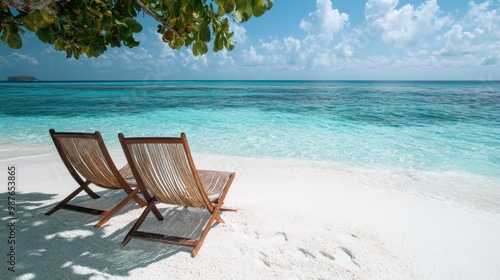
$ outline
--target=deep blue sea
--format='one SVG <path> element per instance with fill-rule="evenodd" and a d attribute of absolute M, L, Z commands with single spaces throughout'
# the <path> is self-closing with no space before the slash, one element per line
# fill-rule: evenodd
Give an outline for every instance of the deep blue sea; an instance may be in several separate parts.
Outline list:
<path fill-rule="evenodd" d="M 101 131 L 108 146 L 119 149 L 117 133 L 122 132 L 127 136 L 176 136 L 186 131 L 192 151 L 198 153 L 248 157 L 311 160 L 359 170 L 387 172 L 396 179 L 392 187 L 432 198 L 446 200 L 451 204 L 471 200 L 467 207 L 477 207 L 500 221 L 500 82 L 307 81 L 133 81 L 127 82 L 58 82 L 0 83 L 0 160 L 20 151 L 16 147 L 23 146 L 26 153 L 37 153 L 52 145 L 48 130 L 53 127 L 57 131 Z"/>

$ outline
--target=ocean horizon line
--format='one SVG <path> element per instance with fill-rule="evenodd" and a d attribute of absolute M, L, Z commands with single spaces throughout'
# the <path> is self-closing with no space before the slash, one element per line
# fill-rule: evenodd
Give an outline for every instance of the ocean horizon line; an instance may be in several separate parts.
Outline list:
<path fill-rule="evenodd" d="M 495 83 L 500 82 L 500 80 L 456 80 L 452 79 L 448 80 L 444 79 L 443 80 L 439 79 L 434 80 L 430 79 L 418 79 L 412 80 L 400 79 L 402 80 L 394 79 L 322 79 L 303 79 L 305 80 L 297 79 L 174 79 L 170 80 L 166 79 L 158 80 L 159 79 L 117 80 L 104 80 L 106 79 L 99 80 L 42 80 L 38 79 L 34 81 L 14 81 L 2 80 L 1 83 L 77 83 L 106 82 L 372 82 L 407 83 L 450 83 Z"/>

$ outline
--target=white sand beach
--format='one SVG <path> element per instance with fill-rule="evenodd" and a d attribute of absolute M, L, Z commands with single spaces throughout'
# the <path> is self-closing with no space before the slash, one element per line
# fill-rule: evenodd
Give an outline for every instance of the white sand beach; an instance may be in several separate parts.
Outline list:
<path fill-rule="evenodd" d="M 224 212 L 222 216 L 226 223 L 212 227 L 197 257 L 191 258 L 190 249 L 134 239 L 125 247 L 120 246 L 123 238 L 143 210 L 131 202 L 101 228 L 94 228 L 97 217 L 60 209 L 50 217 L 43 214 L 75 189 L 76 185 L 54 151 L 45 155 L 1 159 L 0 183 L 4 186 L 0 193 L 1 220 L 0 243 L 2 279 L 500 279 L 500 224 L 406 192 L 375 187 L 371 185 L 394 184 L 389 177 L 377 173 L 360 175 L 355 170 L 343 169 L 328 164 L 309 162 L 229 157 L 193 154 L 198 169 L 236 171 L 236 177 L 225 201 L 226 207 L 238 208 L 238 212 Z M 198 209 L 187 209 L 161 206 L 160 210 L 167 219 L 158 223 L 151 214 L 143 227 L 162 233 L 197 234 L 201 231 L 204 214 Z M 9 271 L 9 224 L 12 220 L 8 210 L 7 177 L 7 166 L 16 166 L 15 223 L 15 272 Z M 95 201 L 80 195 L 76 200 L 79 204 L 105 208 L 124 197 L 124 193 L 107 191 L 93 187 L 103 197 Z M 119 167 L 126 162 L 120 150 L 112 150 L 113 158 Z"/>

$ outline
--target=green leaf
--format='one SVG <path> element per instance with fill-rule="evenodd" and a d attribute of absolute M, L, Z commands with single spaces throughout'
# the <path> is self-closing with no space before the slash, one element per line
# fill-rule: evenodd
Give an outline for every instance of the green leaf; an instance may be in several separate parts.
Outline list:
<path fill-rule="evenodd" d="M 126 18 L 123 23 L 127 25 L 130 30 L 134 33 L 138 33 L 142 31 L 142 25 L 135 20 L 131 18 Z"/>
<path fill-rule="evenodd" d="M 235 12 L 233 12 L 232 17 L 233 15 L 233 20 L 234 20 L 239 23 L 242 23 L 244 21 L 243 18 L 242 14 L 237 11 Z"/>
<path fill-rule="evenodd" d="M 200 54 L 204 54 L 208 52 L 208 47 L 207 43 L 206 43 L 202 41 L 197 41 L 198 45 L 199 43 L 198 50 Z"/>
<path fill-rule="evenodd" d="M 169 42 L 169 46 L 173 49 L 179 50 L 184 44 L 185 42 L 184 38 L 180 37 L 181 38 L 178 38 L 174 36 L 174 39 Z"/>
<path fill-rule="evenodd" d="M 196 42 L 192 47 L 192 52 L 194 56 L 198 56 L 200 54 L 198 50 L 198 46 Z"/>
<path fill-rule="evenodd" d="M 29 14 L 25 17 L 23 22 L 25 27 L 29 30 L 35 32 L 42 28 L 46 28 L 47 27 L 55 22 L 55 13 L 52 11 L 40 10 L 36 10 Z"/>
<path fill-rule="evenodd" d="M 112 36 L 108 36 L 107 35 L 106 40 L 111 47 L 121 47 L 121 43 L 116 36 L 114 36 L 110 35 Z"/>
<path fill-rule="evenodd" d="M 107 48 L 104 46 L 94 43 L 90 45 L 86 52 L 87 57 L 91 58 L 92 57 L 97 57 L 103 53 Z"/>
<path fill-rule="evenodd" d="M 234 48 L 234 43 L 231 41 L 226 44 L 226 48 L 228 51 L 232 51 Z"/>
<path fill-rule="evenodd" d="M 224 31 L 228 31 L 229 29 L 229 22 L 228 18 L 226 18 L 222 21 L 222 25 L 221 27 Z"/>
<path fill-rule="evenodd" d="M 41 29 L 36 33 L 40 41 L 45 42 L 43 43 L 48 43 L 50 39 L 50 33 L 48 29 Z"/>
<path fill-rule="evenodd" d="M 136 25 L 135 25 L 131 28 L 133 33 L 140 33 L 143 29 L 142 25 L 140 23 L 136 22 Z"/>
<path fill-rule="evenodd" d="M 18 35 L 19 28 L 14 24 L 7 24 L 9 25 L 5 25 L 5 29 L 3 30 L 2 35 L 0 39 L 4 42 L 11 48 L 16 49 L 20 49 L 22 46 L 22 40 L 19 34 Z"/>
<path fill-rule="evenodd" d="M 102 20 L 98 19 L 97 18 L 95 22 L 94 23 L 94 27 L 95 25 L 94 31 L 100 32 L 102 29 Z"/>
<path fill-rule="evenodd" d="M 204 24 L 201 28 L 200 33 L 200 39 L 205 42 L 209 42 L 211 39 L 210 28 L 209 30 L 208 24 Z"/>
<path fill-rule="evenodd" d="M 57 39 L 56 39 L 54 43 L 55 49 L 61 51 L 65 50 L 66 42 L 64 39 L 60 38 L 59 38 Z"/>
<path fill-rule="evenodd" d="M 237 9 L 233 14 L 233 19 L 234 19 L 239 22 L 244 22 L 248 20 L 252 17 L 253 14 L 252 3 L 253 0 L 237 0 L 236 5 L 237 5 Z"/>
<path fill-rule="evenodd" d="M 245 12 L 247 9 L 250 3 L 249 4 L 248 0 L 236 0 L 236 10 L 241 13 Z M 249 0 L 251 1 L 253 0 Z"/>
<path fill-rule="evenodd" d="M 198 40 L 194 43 L 193 48 L 193 55 L 197 56 L 200 55 L 204 54 L 208 52 L 208 45 L 204 42 L 200 40 Z"/>
<path fill-rule="evenodd" d="M 230 13 L 234 11 L 235 9 L 235 0 L 217 0 L 215 1 L 218 6 L 223 8 L 225 12 L 226 13 Z"/>
<path fill-rule="evenodd" d="M 185 45 L 188 46 L 192 45 L 192 42 L 195 41 L 193 34 L 191 34 L 186 37 L 185 38 Z"/>
<path fill-rule="evenodd" d="M 253 14 L 257 17 L 258 17 L 264 14 L 267 10 L 264 6 L 262 2 L 262 0 L 252 0 L 252 2 Z"/>
<path fill-rule="evenodd" d="M 213 51 L 216 52 L 217 52 L 223 49 L 224 43 L 223 45 L 223 40 L 221 39 L 221 35 L 218 35 L 214 40 Z"/>
<path fill-rule="evenodd" d="M 54 44 L 55 39 L 55 35 L 53 31 L 51 29 L 45 28 L 43 29 L 41 29 L 36 33 L 38 37 L 40 40 L 41 41 L 45 43 Z"/>
<path fill-rule="evenodd" d="M 95 28 L 94 22 L 93 19 L 92 19 L 87 16 L 82 16 L 82 17 L 81 21 L 85 28 L 90 30 Z"/>
<path fill-rule="evenodd" d="M 98 11 L 91 6 L 87 6 L 86 9 L 87 7 L 87 11 L 89 11 L 91 15 L 99 14 L 98 13 Z"/>
<path fill-rule="evenodd" d="M 67 48 L 66 51 L 67 55 L 66 58 L 71 58 L 73 54 L 73 49 L 71 48 Z"/>
<path fill-rule="evenodd" d="M 225 12 L 224 8 L 223 8 L 219 6 L 217 12 L 217 18 L 219 18 L 223 16 L 224 16 Z"/>
<path fill-rule="evenodd" d="M 22 40 L 19 34 L 17 33 L 10 33 L 10 34 L 7 39 L 7 43 L 10 48 L 15 49 L 20 49 L 22 46 Z"/>
<path fill-rule="evenodd" d="M 131 48 L 138 46 L 139 46 L 140 42 L 135 39 L 136 38 L 130 37 L 123 43 L 128 47 Z"/>
<path fill-rule="evenodd" d="M 248 21 L 252 16 L 252 8 L 250 5 L 244 10 L 238 10 L 234 12 L 233 13 L 233 19 L 238 22 L 240 23 Z"/>

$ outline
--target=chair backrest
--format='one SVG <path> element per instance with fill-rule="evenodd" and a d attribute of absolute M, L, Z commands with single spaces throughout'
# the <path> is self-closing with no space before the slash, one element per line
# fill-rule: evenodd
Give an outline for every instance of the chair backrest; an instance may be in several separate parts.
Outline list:
<path fill-rule="evenodd" d="M 123 187 L 126 183 L 119 173 L 111 158 L 102 138 L 101 134 L 97 131 L 93 133 L 55 132 L 52 128 L 49 132 L 61 158 L 71 174 L 80 184 L 84 183 L 83 177 L 91 183 L 101 187 L 114 189 Z"/>
<path fill-rule="evenodd" d="M 186 137 L 183 132 L 180 138 L 165 137 L 155 138 L 125 138 L 123 134 L 119 134 L 119 138 L 132 171 L 139 186 L 144 188 L 151 192 L 158 201 L 168 204 L 196 207 L 204 207 L 211 208 L 213 207 L 209 200 L 205 190 L 203 188 L 193 161 L 190 152 Z"/>

